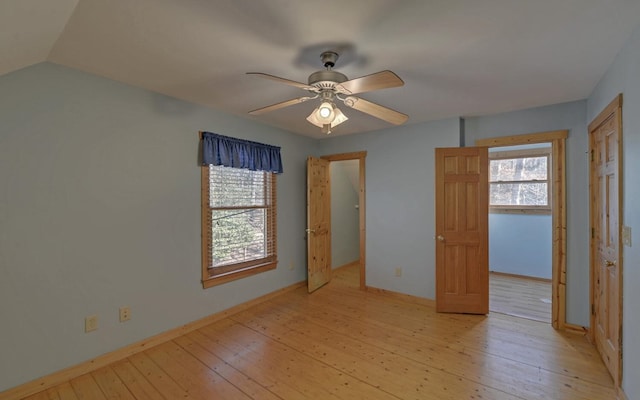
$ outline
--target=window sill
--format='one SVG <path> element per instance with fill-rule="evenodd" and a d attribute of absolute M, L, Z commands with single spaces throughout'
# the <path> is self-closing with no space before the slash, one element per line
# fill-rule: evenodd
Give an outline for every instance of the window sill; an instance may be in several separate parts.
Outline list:
<path fill-rule="evenodd" d="M 217 275 L 211 275 L 202 281 L 203 287 L 205 289 L 232 281 L 248 277 L 277 268 L 277 261 L 273 261 L 268 263 L 250 267 Z"/>
<path fill-rule="evenodd" d="M 509 214 L 532 215 L 551 215 L 552 213 L 551 208 L 511 208 L 493 207 L 489 207 L 489 214 Z"/>

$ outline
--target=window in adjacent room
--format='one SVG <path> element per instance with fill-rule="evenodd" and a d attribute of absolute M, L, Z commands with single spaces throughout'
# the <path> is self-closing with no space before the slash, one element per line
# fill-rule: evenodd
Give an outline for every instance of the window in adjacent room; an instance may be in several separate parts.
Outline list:
<path fill-rule="evenodd" d="M 251 163 L 251 169 L 209 164 L 205 162 L 202 167 L 202 236 L 203 284 L 205 288 L 277 268 L 276 224 L 276 174 L 265 170 L 252 170 L 257 168 Z M 243 159 L 247 154 L 243 154 L 235 159 Z M 221 137 L 225 140 L 234 140 L 231 138 Z M 235 156 L 231 154 L 230 161 Z M 251 145 L 256 143 L 246 142 Z"/>
<path fill-rule="evenodd" d="M 524 150 L 502 151 L 490 152 L 490 212 L 518 213 L 551 213 L 551 207 L 550 201 L 551 181 L 550 148 L 534 148 Z"/>

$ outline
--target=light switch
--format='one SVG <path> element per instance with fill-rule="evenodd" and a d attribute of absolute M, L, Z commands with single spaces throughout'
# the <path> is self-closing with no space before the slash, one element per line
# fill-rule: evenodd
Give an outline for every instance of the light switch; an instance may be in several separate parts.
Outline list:
<path fill-rule="evenodd" d="M 630 247 L 631 247 L 632 244 L 631 227 L 627 226 L 623 226 L 622 229 L 622 239 L 623 245 Z"/>

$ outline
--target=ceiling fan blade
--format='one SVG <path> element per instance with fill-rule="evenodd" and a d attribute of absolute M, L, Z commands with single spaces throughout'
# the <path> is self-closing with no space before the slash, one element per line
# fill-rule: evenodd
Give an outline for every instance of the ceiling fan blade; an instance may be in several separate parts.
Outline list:
<path fill-rule="evenodd" d="M 338 92 L 346 94 L 357 94 L 382 89 L 403 86 L 404 82 L 396 74 L 388 70 L 380 72 L 346 81 L 335 86 Z"/>
<path fill-rule="evenodd" d="M 359 111 L 366 113 L 375 117 L 396 125 L 400 125 L 407 121 L 409 117 L 407 115 L 394 110 L 354 96 L 349 96 L 344 100 L 344 104 Z"/>
<path fill-rule="evenodd" d="M 258 115 L 269 112 L 303 102 L 316 98 L 316 97 L 302 97 L 289 100 L 283 102 L 277 103 L 264 107 L 249 111 L 249 114 Z"/>
<path fill-rule="evenodd" d="M 245 74 L 251 75 L 255 75 L 282 83 L 292 86 L 307 90 L 313 89 L 312 87 L 306 84 L 299 82 L 283 78 L 268 74 L 264 73 L 256 72 L 248 72 Z"/>

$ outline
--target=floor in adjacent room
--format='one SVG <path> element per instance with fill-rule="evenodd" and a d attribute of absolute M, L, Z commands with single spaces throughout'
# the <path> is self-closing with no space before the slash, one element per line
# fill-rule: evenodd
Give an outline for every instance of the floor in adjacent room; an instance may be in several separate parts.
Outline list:
<path fill-rule="evenodd" d="M 490 311 L 533 320 L 542 322 L 551 323 L 551 282 L 534 278 L 509 275 L 491 272 L 490 275 Z"/>

